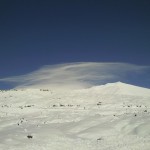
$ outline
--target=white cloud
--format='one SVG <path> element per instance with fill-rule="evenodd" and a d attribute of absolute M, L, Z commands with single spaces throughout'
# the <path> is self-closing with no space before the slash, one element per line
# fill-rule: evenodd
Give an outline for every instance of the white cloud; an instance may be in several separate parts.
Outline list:
<path fill-rule="evenodd" d="M 65 64 L 51 65 L 45 66 L 38 70 L 25 75 L 10 77 L 2 79 L 0 79 L 0 81 L 14 83 L 16 87 L 14 88 L 58 88 L 62 89 L 83 88 L 89 87 L 95 85 L 101 84 L 109 82 L 121 81 L 125 79 L 130 73 L 134 73 L 135 75 L 146 71 L 150 67 L 148 66 L 141 66 L 125 63 L 104 63 L 88 62 L 84 62 L 82 63 L 69 63 Z"/>

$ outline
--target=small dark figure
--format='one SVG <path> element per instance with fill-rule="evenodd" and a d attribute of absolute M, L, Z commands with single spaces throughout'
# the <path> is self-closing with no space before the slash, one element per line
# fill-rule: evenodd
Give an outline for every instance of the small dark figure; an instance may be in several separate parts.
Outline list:
<path fill-rule="evenodd" d="M 102 139 L 103 138 L 98 138 L 97 141 L 101 141 Z"/>
<path fill-rule="evenodd" d="M 30 135 L 27 136 L 28 139 L 32 139 L 34 137 Z"/>

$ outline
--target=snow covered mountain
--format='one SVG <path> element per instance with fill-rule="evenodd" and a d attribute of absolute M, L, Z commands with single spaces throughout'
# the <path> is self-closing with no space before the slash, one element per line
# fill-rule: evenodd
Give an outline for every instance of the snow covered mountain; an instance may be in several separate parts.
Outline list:
<path fill-rule="evenodd" d="M 101 94 L 107 94 L 111 95 L 111 94 L 115 95 L 113 94 L 118 95 L 129 95 L 144 96 L 150 96 L 150 89 L 140 87 L 124 83 L 120 82 L 115 82 L 117 83 L 109 83 L 105 85 L 97 86 L 91 88 L 91 91 L 96 91 L 100 93 Z"/>
<path fill-rule="evenodd" d="M 51 89 L 14 89 L 6 91 L 0 91 L 0 150 L 25 150 L 29 149 L 34 150 L 77 150 L 75 149 L 84 150 L 149 150 L 150 146 L 150 89 L 143 88 L 119 82 L 114 83 L 109 83 L 105 85 L 98 86 L 87 89 L 64 91 L 58 91 Z"/>

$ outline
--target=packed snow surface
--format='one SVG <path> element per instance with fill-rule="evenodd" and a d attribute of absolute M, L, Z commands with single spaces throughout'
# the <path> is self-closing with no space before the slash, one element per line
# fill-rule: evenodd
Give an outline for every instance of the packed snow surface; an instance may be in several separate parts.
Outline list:
<path fill-rule="evenodd" d="M 98 86 L 87 89 L 64 91 L 49 89 L 14 89 L 5 91 L 1 90 L 0 93 L 0 150 L 150 150 L 150 89 L 143 88 L 119 82 L 115 83 L 109 83 L 105 85 Z"/>

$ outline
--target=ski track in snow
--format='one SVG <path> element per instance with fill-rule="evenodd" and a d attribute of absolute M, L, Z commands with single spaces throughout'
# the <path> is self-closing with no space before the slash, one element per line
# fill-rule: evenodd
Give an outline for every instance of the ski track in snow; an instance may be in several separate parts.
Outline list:
<path fill-rule="evenodd" d="M 146 89 L 118 82 L 119 83 L 112 83 L 87 89 L 71 91 L 54 91 L 51 89 L 20 89 L 16 90 L 0 91 L 0 150 L 74 150 L 150 150 L 150 89 Z"/>

